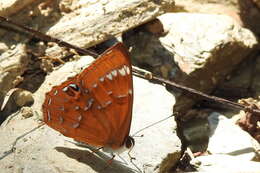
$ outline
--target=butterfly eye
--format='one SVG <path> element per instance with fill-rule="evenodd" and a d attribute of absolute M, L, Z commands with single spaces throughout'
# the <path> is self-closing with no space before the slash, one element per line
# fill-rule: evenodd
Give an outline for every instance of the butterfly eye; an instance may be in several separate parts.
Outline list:
<path fill-rule="evenodd" d="M 75 93 L 80 91 L 80 87 L 79 89 L 78 85 L 74 84 L 69 84 L 69 85 L 63 88 L 62 91 L 63 91 L 69 95 L 70 96 L 74 97 L 76 94 Z"/>
<path fill-rule="evenodd" d="M 69 84 L 69 87 L 75 91 L 79 91 L 79 89 L 78 85 L 74 84 Z"/>
<path fill-rule="evenodd" d="M 133 147 L 135 144 L 135 142 L 134 138 L 133 138 L 129 136 L 128 136 L 125 141 L 125 147 L 129 149 Z"/>

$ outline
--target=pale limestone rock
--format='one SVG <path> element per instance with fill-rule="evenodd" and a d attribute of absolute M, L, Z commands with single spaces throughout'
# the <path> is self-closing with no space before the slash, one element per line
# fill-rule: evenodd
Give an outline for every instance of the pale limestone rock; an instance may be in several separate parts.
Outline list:
<path fill-rule="evenodd" d="M 7 0 L 9 1 L 4 0 L 0 0 L 0 15 L 2 16 L 6 16 L 11 15 L 16 13 L 27 6 L 31 4 L 34 0 Z"/>
<path fill-rule="evenodd" d="M 49 29 L 47 33 L 57 38 L 62 39 L 80 47 L 89 47 L 108 39 L 129 29 L 137 26 L 155 18 L 155 17 L 164 13 L 175 5 L 173 0 L 164 0 L 159 2 L 158 4 L 153 1 L 147 0 L 136 0 L 132 1 L 116 0 L 111 1 L 105 1 L 102 3 L 88 4 L 87 6 L 83 6 L 75 12 L 77 15 L 73 16 L 73 19 L 70 15 L 62 17 L 56 24 Z"/>
<path fill-rule="evenodd" d="M 229 173 L 259 173 L 260 167 L 260 166 L 259 162 L 249 161 L 242 161 L 240 158 L 233 156 L 218 154 L 212 154 L 214 155 L 202 156 L 198 157 L 194 160 L 191 162 L 198 163 L 199 161 L 199 164 L 194 164 L 197 166 L 197 170 L 199 170 L 195 172 L 202 173 L 212 172 L 216 173 L 218 172 Z"/>
<path fill-rule="evenodd" d="M 20 44 L 12 47 L 8 50 L 1 54 L 0 59 L 0 109 L 4 100 L 5 94 L 17 84 L 15 81 L 23 74 L 26 69 L 29 60 L 28 60 L 26 51 L 26 47 L 24 44 Z"/>
<path fill-rule="evenodd" d="M 224 154 L 228 155 L 235 156 L 241 160 L 239 161 L 248 161 L 252 160 L 259 155 L 260 147 L 259 143 L 246 132 L 239 127 L 240 126 L 235 125 L 233 121 L 228 119 L 224 116 L 218 113 L 214 112 L 209 117 L 210 136 L 207 150 L 211 153 L 214 154 Z"/>
<path fill-rule="evenodd" d="M 131 35 L 124 37 L 125 44 L 131 47 L 131 54 L 133 58 L 133 62 L 150 68 L 150 70 L 157 75 L 163 75 L 164 78 L 168 78 L 178 83 L 201 91 L 205 93 L 210 93 L 215 87 L 219 83 L 244 59 L 256 48 L 257 40 L 253 33 L 248 30 L 243 28 L 228 16 L 220 15 L 194 14 L 184 13 L 168 13 L 159 17 L 159 19 L 162 23 L 167 34 L 164 36 L 159 37 L 141 31 Z M 189 108 L 194 103 L 190 96 L 185 96 L 177 92 L 173 92 L 178 98 L 175 106 L 175 110 L 180 112 Z"/>

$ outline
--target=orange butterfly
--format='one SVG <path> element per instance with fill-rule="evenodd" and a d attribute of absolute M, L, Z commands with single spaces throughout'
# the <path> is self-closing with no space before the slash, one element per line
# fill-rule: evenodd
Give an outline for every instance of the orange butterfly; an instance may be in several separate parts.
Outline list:
<path fill-rule="evenodd" d="M 79 74 L 74 77 L 69 79 L 60 85 L 53 87 L 51 91 L 46 94 L 46 98 L 42 107 L 43 109 L 44 121 L 47 125 L 63 134 L 76 140 L 96 147 L 101 147 L 109 151 L 113 150 L 120 153 L 124 150 L 121 149 L 130 149 L 134 144 L 134 139 L 129 135 L 132 116 L 133 98 L 133 92 L 132 69 L 129 55 L 122 43 L 117 43 L 101 55 L 88 67 Z"/>

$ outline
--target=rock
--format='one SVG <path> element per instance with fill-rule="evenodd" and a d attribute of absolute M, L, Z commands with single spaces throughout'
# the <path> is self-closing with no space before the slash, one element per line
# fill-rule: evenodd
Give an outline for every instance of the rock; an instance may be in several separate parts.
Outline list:
<path fill-rule="evenodd" d="M 249 28 L 257 35 L 259 35 L 260 33 L 260 23 L 258 22 L 260 19 L 260 9 L 258 5 L 259 5 L 259 0 L 257 5 L 255 2 L 258 0 L 241 0 L 239 4 L 240 6 L 241 13 L 240 14 L 245 26 L 248 28 Z"/>
<path fill-rule="evenodd" d="M 243 26 L 243 22 L 240 16 L 240 12 L 241 12 L 239 8 L 239 4 L 237 0 L 220 1 L 216 2 L 204 1 L 184 0 L 177 0 L 175 1 L 176 5 L 175 11 L 182 12 L 196 13 L 211 14 L 217 14 L 229 16 L 233 18 L 236 22 L 242 26 Z"/>
<path fill-rule="evenodd" d="M 52 36 L 63 40 L 80 47 L 87 48 L 107 40 L 125 31 L 149 21 L 162 14 L 168 11 L 174 7 L 174 0 L 163 0 L 159 1 L 141 0 L 127 1 L 121 0 L 101 1 L 101 0 L 89 3 L 79 0 L 68 3 L 66 0 L 60 1 L 50 1 L 34 3 L 20 11 L 16 11 L 17 15 L 12 16 L 12 19 L 20 23 L 33 28 L 39 30 Z M 51 49 L 51 47 L 46 50 L 49 56 L 62 54 L 61 50 L 57 49 Z M 6 2 L 2 3 L 6 5 Z"/>
<path fill-rule="evenodd" d="M 33 111 L 31 107 L 30 107 L 24 106 L 26 107 L 22 107 L 21 110 L 21 116 L 25 118 L 29 118 L 33 116 Z"/>
<path fill-rule="evenodd" d="M 73 44 L 82 47 L 89 47 L 108 39 L 112 36 L 123 32 L 131 28 L 135 27 L 155 18 L 157 16 L 164 13 L 170 9 L 174 4 L 174 0 L 165 0 L 161 1 L 158 4 L 152 1 L 145 0 L 125 1 L 112 0 L 105 3 L 97 3 L 86 6 L 82 6 L 82 8 L 74 12 L 78 14 L 72 18 L 69 16 L 65 16 L 60 19 L 53 27 L 51 27 L 47 33 L 57 38 L 60 38 Z M 92 14 L 96 14 L 95 15 L 94 19 Z"/>
<path fill-rule="evenodd" d="M 173 116 L 159 123 L 159 121 L 172 114 L 171 108 L 175 101 L 173 96 L 162 86 L 157 84 L 153 84 L 145 80 L 134 77 L 134 101 L 133 116 L 130 134 L 135 136 L 135 146 L 131 152 L 131 155 L 136 158 L 133 165 L 130 161 L 127 152 L 121 154 L 119 158 L 118 155 L 109 167 L 106 162 L 112 157 L 110 155 L 100 151 L 95 154 L 91 153 L 90 149 L 80 147 L 72 143 L 70 138 L 67 138 L 47 126 L 46 125 L 24 137 L 17 143 L 15 152 L 9 155 L 5 156 L 1 163 L 0 169 L 7 173 L 17 170 L 22 170 L 26 173 L 35 172 L 40 169 L 43 172 L 55 172 L 57 167 L 62 172 L 70 171 L 79 173 L 82 172 L 99 172 L 105 169 L 105 172 L 134 172 L 140 170 L 147 172 L 165 172 L 175 165 L 181 155 L 181 143 L 175 132 L 176 126 Z M 67 63 L 63 66 L 46 77 L 46 80 L 34 95 L 35 101 L 33 108 L 35 117 L 22 119 L 20 115 L 16 116 L 10 120 L 8 119 L 2 126 L 0 130 L 0 138 L 1 154 L 5 151 L 9 150 L 12 142 L 19 136 L 37 126 L 35 119 L 41 113 L 41 105 L 40 101 L 43 101 L 45 93 L 54 85 L 63 81 L 69 76 L 75 75 L 76 71 L 87 65 L 91 61 L 90 57 L 84 57 L 77 61 Z M 149 125 L 158 122 L 150 127 Z M 144 137 L 137 137 L 142 134 Z M 8 168 L 11 164 L 12 168 Z"/>
<path fill-rule="evenodd" d="M 189 119 L 189 121 L 183 123 L 182 125 L 183 129 L 182 131 L 184 139 L 185 140 L 187 145 L 191 150 L 193 153 L 198 152 L 205 151 L 207 150 L 209 135 L 209 126 L 207 120 L 204 118 L 192 118 L 194 119 Z"/>
<path fill-rule="evenodd" d="M 230 18 L 226 16 L 220 15 L 194 14 L 182 13 L 169 13 L 159 17 L 159 19 L 162 23 L 166 32 L 169 32 L 165 36 L 159 37 L 143 31 L 142 30 L 138 31 L 133 34 L 125 34 L 124 39 L 124 43 L 131 48 L 131 54 L 134 59 L 133 63 L 149 68 L 154 74 L 159 75 L 184 85 L 201 91 L 207 93 L 211 92 L 217 84 L 224 80 L 225 76 L 231 72 L 242 60 L 246 58 L 249 53 L 253 51 L 257 44 L 256 37 L 248 30 L 240 26 Z M 188 109 L 194 102 L 192 96 L 185 93 L 181 93 L 174 91 L 177 101 L 175 105 L 175 110 L 181 112 Z"/>
<path fill-rule="evenodd" d="M 21 107 L 32 104 L 34 101 L 33 97 L 31 92 L 24 90 L 20 89 L 22 90 L 17 90 L 19 91 L 15 92 L 14 99 L 16 102 L 17 106 Z"/>
<path fill-rule="evenodd" d="M 8 46 L 6 44 L 2 43 L 0 43 L 0 52 L 1 54 L 8 50 Z"/>
<path fill-rule="evenodd" d="M 238 173 L 259 173 L 260 168 L 260 164 L 257 162 L 241 160 L 240 157 L 226 155 L 220 154 L 212 154 L 214 155 L 202 156 L 198 157 L 194 160 L 191 162 L 200 162 L 200 165 L 196 164 L 197 170 L 196 172 L 202 173 L 209 172 L 219 172 Z"/>
<path fill-rule="evenodd" d="M 33 104 L 34 100 L 32 93 L 26 90 L 24 90 L 19 88 L 15 88 L 8 91 L 10 92 L 7 93 L 3 103 L 2 108 L 0 111 L 1 114 L 0 119 L 0 124 L 10 115 L 18 110 L 22 107 L 25 106 L 29 106 Z"/>
<path fill-rule="evenodd" d="M 209 139 L 208 147 L 208 151 L 213 154 L 224 154 L 228 155 L 235 156 L 241 161 L 248 161 L 252 160 L 257 157 L 258 157 L 259 153 L 260 147 L 259 143 L 246 132 L 242 130 L 239 126 L 235 125 L 233 121 L 228 119 L 224 116 L 218 113 L 215 112 L 210 115 L 208 119 L 209 119 L 210 131 L 211 135 Z"/>
<path fill-rule="evenodd" d="M 1 107 L 5 96 L 8 91 L 17 85 L 16 81 L 24 72 L 29 61 L 27 57 L 25 45 L 24 44 L 20 44 L 10 49 L 2 54 L 1 53 L 0 62 L 1 62 L 0 67 L 0 109 Z"/>
<path fill-rule="evenodd" d="M 260 4 L 259 0 L 242 0 L 214 1 L 208 1 L 180 0 L 176 0 L 176 6 L 174 11 L 182 12 L 197 13 L 215 14 L 219 14 L 226 15 L 231 17 L 235 20 L 242 26 L 246 26 L 248 28 L 258 36 L 260 32 L 259 28 L 260 10 Z"/>
<path fill-rule="evenodd" d="M 27 6 L 28 6 L 33 2 L 35 1 L 31 0 L 8 0 L 10 1 L 1 0 L 0 3 L 0 16 L 6 16 L 14 14 Z"/>

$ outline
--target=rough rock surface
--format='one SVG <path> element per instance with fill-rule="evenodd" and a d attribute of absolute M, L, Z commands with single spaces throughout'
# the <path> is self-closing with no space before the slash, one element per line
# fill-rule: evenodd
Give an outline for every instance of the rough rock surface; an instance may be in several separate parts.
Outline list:
<path fill-rule="evenodd" d="M 260 168 L 260 164 L 258 162 L 248 161 L 241 161 L 241 159 L 237 157 L 233 156 L 224 155 L 218 154 L 213 154 L 215 155 L 203 156 L 198 157 L 192 162 L 198 162 L 196 163 L 201 165 L 198 168 L 198 173 L 213 172 L 219 172 L 238 173 L 259 173 Z"/>
<path fill-rule="evenodd" d="M 223 81 L 226 75 L 229 73 L 252 51 L 257 44 L 257 40 L 253 33 L 237 24 L 232 18 L 222 15 L 192 14 L 186 13 L 168 13 L 159 17 L 159 19 L 162 23 L 167 34 L 161 37 L 153 36 L 149 33 L 141 31 L 133 34 L 126 35 L 124 39 L 126 44 L 131 48 L 131 54 L 134 59 L 134 62 L 142 66 L 149 67 L 152 72 L 179 83 L 201 91 L 207 93 L 211 92 L 219 82 Z M 181 94 L 174 92 L 178 98 L 175 107 L 177 111 L 187 110 L 193 103 L 190 95 Z"/>
<path fill-rule="evenodd" d="M 221 1 L 215 0 L 176 0 L 176 7 L 174 11 L 183 12 L 196 13 L 217 14 L 221 14 L 229 16 L 236 20 L 240 25 L 245 26 L 250 29 L 255 33 L 259 35 L 260 31 L 259 29 L 260 9 L 260 4 L 259 0 L 219 0 Z"/>
<path fill-rule="evenodd" d="M 164 13 L 175 5 L 173 0 L 164 0 L 157 2 L 146 0 L 125 1 L 121 0 L 104 1 L 102 0 L 93 2 L 93 1 L 76 0 L 69 2 L 67 0 L 55 1 L 49 1 L 49 0 L 33 2 L 29 0 L 23 1 L 18 0 L 14 1 L 10 1 L 0 0 L 0 14 L 6 16 L 13 14 L 11 19 L 21 24 L 25 25 L 49 34 L 60 39 L 67 41 L 80 47 L 89 47 L 113 37 L 129 29 L 137 26 L 154 18 L 159 15 Z M 16 86 L 9 83 L 19 77 L 27 69 L 26 66 L 29 60 L 24 59 L 28 50 L 19 46 L 21 50 L 12 50 L 14 45 L 25 42 L 30 38 L 29 36 L 25 37 L 20 33 L 14 33 L 4 30 L 0 30 L 1 44 L 0 48 L 1 52 L 7 51 L 9 53 L 3 53 L 0 58 L 0 90 L 0 107 L 6 92 Z M 49 45 L 44 47 L 40 54 L 37 54 L 33 49 L 33 55 L 43 59 L 47 57 L 57 58 L 64 57 L 68 51 Z M 14 71 L 14 73 L 9 73 L 10 69 Z M 0 23 L 4 25 L 5 27 L 5 23 Z"/>
<path fill-rule="evenodd" d="M 242 130 L 239 126 L 234 124 L 235 123 L 228 119 L 224 116 L 220 114 L 215 112 L 210 115 L 208 119 L 209 119 L 210 135 L 208 146 L 208 151 L 213 154 L 223 154 L 240 157 L 238 158 L 241 160 L 247 161 L 254 160 L 260 153 L 260 147 L 259 143 L 246 132 Z"/>
<path fill-rule="evenodd" d="M 0 109 L 4 99 L 6 93 L 16 85 L 19 83 L 19 78 L 24 72 L 28 63 L 28 60 L 25 46 L 24 44 L 20 44 L 16 46 L 15 46 L 1 54 L 0 59 Z"/>
<path fill-rule="evenodd" d="M 202 123 L 203 119 L 200 119 L 189 121 L 189 126 L 184 128 L 183 132 L 186 139 L 189 143 L 188 147 L 195 153 L 199 154 L 198 157 L 192 159 L 191 164 L 195 167 L 198 172 L 244 172 L 248 173 L 253 172 L 259 172 L 259 155 L 260 147 L 259 143 L 246 132 L 236 125 L 234 120 L 226 118 L 227 117 L 217 112 L 209 113 L 209 117 L 203 120 L 208 120 L 208 123 Z"/>
<path fill-rule="evenodd" d="M 6 16 L 11 15 L 19 11 L 25 7 L 33 2 L 33 0 L 10 0 L 6 1 L 2 0 L 0 2 L 0 15 L 2 16 Z"/>
<path fill-rule="evenodd" d="M 39 129 L 31 133 L 17 142 L 16 149 L 13 153 L 1 158 L 0 169 L 7 173 L 15 171 L 19 171 L 23 170 L 24 173 L 45 172 L 55 173 L 62 172 L 89 172 L 112 172 L 136 172 L 140 171 L 151 172 L 157 172 L 161 169 L 167 170 L 171 166 L 173 166 L 180 156 L 181 144 L 174 129 L 176 128 L 173 117 L 142 130 L 137 135 L 143 135 L 143 137 L 135 137 L 136 144 L 130 155 L 136 158 L 133 164 L 129 162 L 129 158 L 126 152 L 120 155 L 121 157 L 117 157 L 109 167 L 106 162 L 111 156 L 100 151 L 93 155 L 89 149 L 80 147 L 70 142 L 71 140 L 58 133 L 45 125 Z M 162 86 L 150 83 L 142 79 L 134 78 L 134 100 L 133 117 L 130 135 L 172 114 L 172 106 L 175 101 L 173 96 Z M 83 66 L 87 65 L 91 61 L 90 57 L 85 57 L 76 62 L 71 62 L 67 63 L 59 69 L 51 73 L 46 79 L 48 79 L 35 94 L 35 104 L 32 108 L 34 112 L 34 117 L 25 119 L 19 114 L 13 118 L 7 120 L 1 125 L 0 135 L 1 157 L 3 152 L 9 150 L 12 142 L 19 136 L 30 130 L 37 126 L 37 117 L 40 113 L 41 105 L 38 101 L 42 100 L 46 90 L 50 89 L 52 85 L 65 80 L 68 76 L 72 76 L 78 70 Z M 162 165 L 159 164 L 163 161 Z"/>

